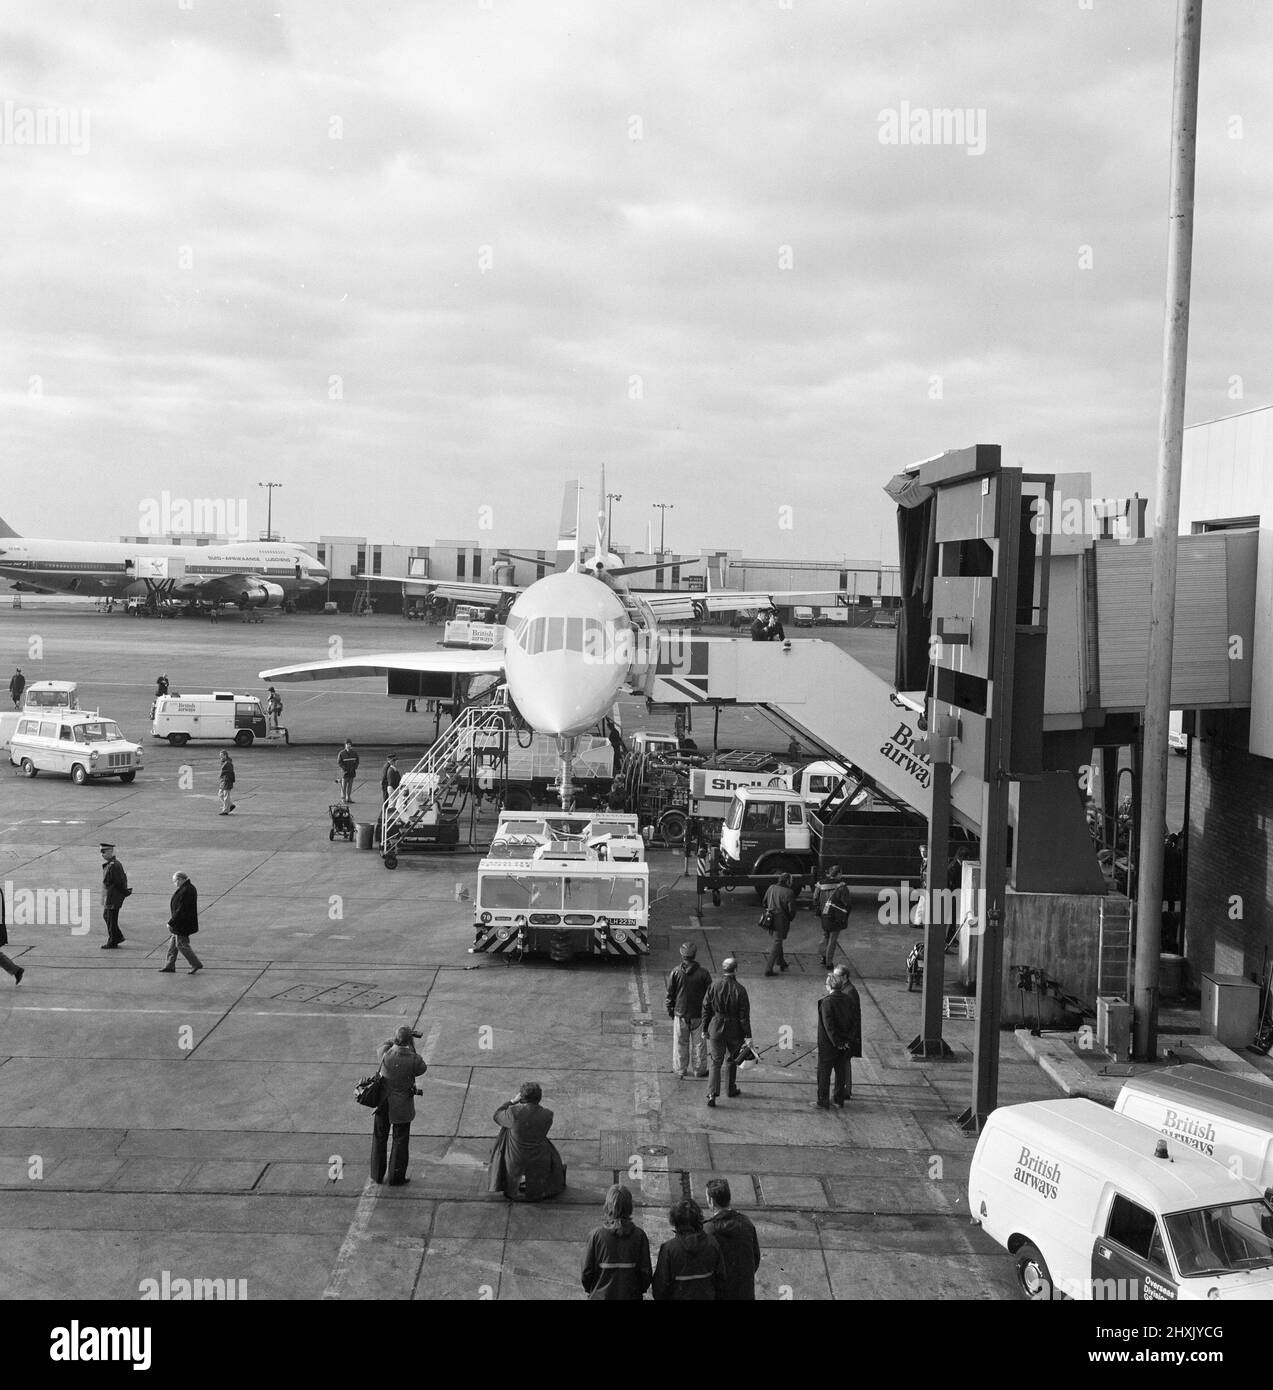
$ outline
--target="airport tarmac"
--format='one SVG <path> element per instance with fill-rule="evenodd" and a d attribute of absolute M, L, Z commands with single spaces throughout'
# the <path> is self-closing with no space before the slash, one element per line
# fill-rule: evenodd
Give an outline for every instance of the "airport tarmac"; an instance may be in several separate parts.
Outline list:
<path fill-rule="evenodd" d="M 86 785 L 0 766 L 0 876 L 10 889 L 65 889 L 68 921 L 20 924 L 11 905 L 8 953 L 28 971 L 21 986 L 0 975 L 0 1298 L 135 1299 L 147 1279 L 232 1279 L 246 1298 L 578 1298 L 583 1242 L 616 1178 L 632 1187 L 654 1250 L 668 1236 L 667 1203 L 723 1175 L 760 1231 L 759 1298 L 1016 1298 L 1011 1260 L 968 1222 L 965 1181 L 973 1143 L 949 1122 L 970 1097 L 971 1023 L 947 1023 L 954 1060 L 916 1065 L 904 1050 L 917 1025 L 919 995 L 907 995 L 903 959 L 918 933 L 877 923 L 869 895 L 860 893 L 842 946 L 862 996 L 864 1049 L 845 1111 L 812 1110 L 815 1007 L 822 990 L 816 925 L 804 914 L 792 928 L 789 975 L 765 981 L 754 901 L 737 895 L 698 920 L 679 854 L 652 851 L 653 951 L 648 960 L 511 964 L 469 954 L 474 855 L 407 855 L 393 873 L 373 854 L 327 836 L 338 742 L 348 734 L 364 754 L 353 814 L 372 818 L 383 749 L 408 753 L 432 735 L 432 720 L 385 698 L 376 681 L 282 688 L 293 745 L 235 750 L 237 812 L 216 815 L 217 744 L 174 749 L 149 738 L 147 713 L 160 670 L 181 690 L 259 690 L 258 669 L 328 655 L 329 638 L 344 635 L 346 653 L 432 644 L 438 630 L 385 618 L 268 615 L 264 624 L 153 620 L 34 607 L 0 611 L 0 665 L 22 664 L 28 679 L 69 678 L 148 749 L 136 783 Z M 741 1076 L 742 1099 L 704 1107 L 704 1083 L 673 1075 L 662 980 L 688 938 L 713 974 L 726 954 L 736 953 L 766 1064 Z M 367 1182 L 370 1114 L 353 1102 L 352 1085 L 374 1067 L 377 1046 L 404 1022 L 420 1030 L 428 1069 L 412 1134 L 410 1187 L 391 1190 Z M 569 1175 L 566 1195 L 542 1206 L 514 1206 L 485 1194 L 493 1112 L 527 1078 L 540 1081 Z M 171 873 L 184 869 L 200 890 L 199 975 L 161 975 Z M 120 914 L 125 947 L 105 954 L 98 898 L 100 839 L 114 840 L 134 891 Z M 1060 1093 L 1005 1033 L 1000 1101 L 1050 1098 Z M 870 645 L 863 659 L 891 661 L 892 633 L 857 634 Z M 722 744 L 764 735 L 740 724 Z"/>

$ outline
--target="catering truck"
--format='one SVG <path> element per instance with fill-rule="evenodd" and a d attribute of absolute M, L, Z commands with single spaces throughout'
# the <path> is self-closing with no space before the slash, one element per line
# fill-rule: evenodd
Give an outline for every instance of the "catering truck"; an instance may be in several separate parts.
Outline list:
<path fill-rule="evenodd" d="M 595 818 L 566 812 L 544 812 L 534 817 L 503 811 L 488 855 L 480 861 L 474 904 L 474 940 L 470 953 L 498 954 L 517 959 L 530 955 L 544 955 L 563 963 L 577 956 L 635 956 L 649 954 L 649 874 L 636 816 L 609 814 Z"/>
<path fill-rule="evenodd" d="M 969 1214 L 991 1238 L 1012 1256 L 1022 1293 L 1034 1302 L 1058 1299 L 1172 1301 L 1219 1300 L 1273 1300 L 1273 1205 L 1259 1186 L 1193 1149 L 1172 1146 L 1149 1126 L 1083 1098 L 1002 1106 L 987 1117 L 972 1160 L 968 1182 Z"/>

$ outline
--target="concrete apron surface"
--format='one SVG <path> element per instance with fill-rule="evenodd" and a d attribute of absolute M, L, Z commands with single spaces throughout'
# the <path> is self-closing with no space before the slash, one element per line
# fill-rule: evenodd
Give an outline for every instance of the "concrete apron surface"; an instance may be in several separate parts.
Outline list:
<path fill-rule="evenodd" d="M 760 1230 L 760 1298 L 1015 1297 L 1011 1260 L 967 1220 L 966 1176 L 973 1143 L 948 1121 L 969 1101 L 971 1023 L 947 1023 L 954 1061 L 914 1064 L 903 1045 L 917 1031 L 919 995 L 906 995 L 904 958 L 917 933 L 877 923 L 873 899 L 860 892 L 842 946 L 862 995 L 865 1056 L 854 1064 L 853 1100 L 842 1112 L 813 1109 L 815 1009 L 823 988 L 816 923 L 802 914 L 789 939 L 790 972 L 766 981 L 754 902 L 736 894 L 698 920 L 679 856 L 653 852 L 654 950 L 649 960 L 511 964 L 469 953 L 475 856 L 410 854 L 390 873 L 376 855 L 327 838 L 336 744 L 349 732 L 365 755 L 353 814 L 372 818 L 382 749 L 418 747 L 425 723 L 361 682 L 355 687 L 288 686 L 285 719 L 308 743 L 237 751 L 236 812 L 217 816 L 214 745 L 147 745 L 147 766 L 134 784 L 74 785 L 46 774 L 30 781 L 0 763 L 0 873 L 10 905 L 9 955 L 28 972 L 21 985 L 0 974 L 0 1298 L 137 1298 L 148 1280 L 211 1279 L 247 1298 L 578 1298 L 583 1243 L 612 1181 L 631 1187 L 654 1250 L 668 1237 L 667 1204 L 722 1175 Z M 258 689 L 261 665 L 327 655 L 326 619 L 269 619 L 257 627 L 3 613 L 1 630 L 13 646 L 39 621 L 47 660 L 27 678 L 74 678 L 135 737 L 144 734 L 154 674 L 166 669 L 178 690 Z M 741 1073 L 742 1098 L 705 1107 L 705 1082 L 674 1075 L 663 981 L 687 938 L 714 975 L 726 953 L 738 955 L 764 1065 Z M 390 1190 L 367 1181 L 370 1113 L 353 1103 L 353 1083 L 374 1068 L 377 1046 L 404 1022 L 418 1028 L 429 1067 L 412 1132 L 410 1186 Z M 568 1192 L 552 1203 L 519 1207 L 485 1194 L 493 1111 L 527 1079 L 540 1081 L 568 1172 Z M 181 868 L 199 887 L 201 974 L 162 974 L 171 873 Z M 126 945 L 107 953 L 97 901 L 101 838 L 115 840 L 134 889 L 120 916 Z M 1057 1089 L 1004 1035 L 1001 1102 L 1055 1097 Z M 386 626 L 350 650 L 425 645 L 425 637 Z"/>

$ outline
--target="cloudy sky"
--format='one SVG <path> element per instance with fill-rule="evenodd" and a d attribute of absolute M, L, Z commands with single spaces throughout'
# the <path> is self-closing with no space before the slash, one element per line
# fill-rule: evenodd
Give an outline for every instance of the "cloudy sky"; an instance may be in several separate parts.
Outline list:
<path fill-rule="evenodd" d="M 897 467 L 970 442 L 1002 443 L 1009 464 L 1092 471 L 1103 494 L 1152 491 L 1160 385 L 1174 4 L 1162 0 L 430 0 L 163 0 L 44 4 L 2 8 L 0 323 L 0 515 L 25 534 L 82 537 L 136 533 L 155 498 L 247 498 L 252 531 L 265 527 L 263 480 L 279 481 L 274 525 L 291 539 L 354 533 L 384 542 L 551 545 L 564 479 L 607 469 L 619 542 L 643 541 L 654 502 L 668 502 L 668 547 L 738 546 L 751 556 L 895 559 L 891 508 L 880 488 Z M 1268 329 L 1273 270 L 1273 5 L 1213 0 L 1204 14 L 1189 421 L 1273 403 Z M 966 113 L 940 143 L 887 143 L 889 133 L 937 109 Z M 29 143 L 42 117 L 56 142 Z"/>

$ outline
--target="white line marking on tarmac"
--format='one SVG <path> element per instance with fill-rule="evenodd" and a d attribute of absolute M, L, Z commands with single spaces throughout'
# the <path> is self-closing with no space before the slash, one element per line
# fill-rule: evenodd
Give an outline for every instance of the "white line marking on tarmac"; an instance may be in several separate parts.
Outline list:
<path fill-rule="evenodd" d="M 349 1276 L 350 1267 L 354 1258 L 368 1239 L 367 1231 L 381 1187 L 368 1177 L 363 1188 L 354 1217 L 344 1239 L 322 1295 L 323 1299 L 339 1299 Z M 442 1025 L 439 1020 L 433 1024 L 420 1054 L 428 1064 L 440 1036 Z"/>
<path fill-rule="evenodd" d="M 654 1030 L 648 976 L 645 957 L 639 957 L 635 975 L 629 979 L 628 988 L 630 1005 L 634 1019 L 649 1018 L 649 1024 L 634 1026 L 633 1047 L 635 1068 L 633 1077 L 635 1110 L 639 1128 L 657 1130 L 661 1124 L 661 1097 L 657 1060 L 654 1054 Z M 641 1154 L 641 1184 L 643 1192 L 650 1201 L 665 1206 L 670 1196 L 668 1155 Z"/>
<path fill-rule="evenodd" d="M 224 1014 L 224 1009 L 198 1009 L 102 1008 L 84 1007 L 13 1005 L 9 1012 L 92 1013 L 119 1014 Z M 380 1013 L 366 1012 L 333 1014 L 329 1012 L 255 1011 L 235 1010 L 235 1016 L 287 1018 L 322 1018 L 330 1020 L 344 1018 L 391 1020 L 393 1015 Z"/>

